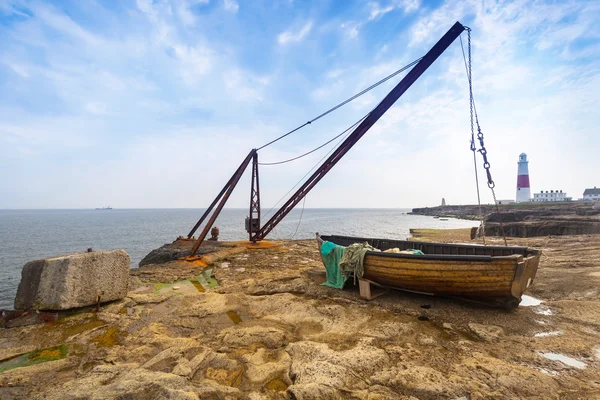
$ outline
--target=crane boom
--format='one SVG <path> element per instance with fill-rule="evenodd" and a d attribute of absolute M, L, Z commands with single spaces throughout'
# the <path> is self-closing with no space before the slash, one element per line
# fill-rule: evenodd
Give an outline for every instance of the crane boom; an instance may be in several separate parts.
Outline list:
<path fill-rule="evenodd" d="M 412 69 L 372 111 L 333 153 L 291 197 L 259 230 L 252 238 L 253 241 L 262 240 L 306 195 L 356 143 L 381 117 L 411 86 L 454 41 L 466 29 L 460 22 L 456 22 L 450 29 Z"/>
<path fill-rule="evenodd" d="M 310 177 L 264 225 L 260 228 L 260 203 L 259 199 L 257 150 L 253 149 L 239 167 L 188 235 L 190 239 L 211 212 L 217 206 L 192 248 L 190 256 L 194 256 L 231 194 L 249 163 L 253 161 L 253 169 L 249 225 L 249 233 L 251 241 L 259 241 L 265 238 L 275 227 L 306 195 L 357 142 L 411 86 L 455 40 L 467 28 L 457 21 L 448 31 L 367 116 L 344 141 Z M 254 214 L 257 214 L 256 223 L 258 230 L 254 230 Z"/>

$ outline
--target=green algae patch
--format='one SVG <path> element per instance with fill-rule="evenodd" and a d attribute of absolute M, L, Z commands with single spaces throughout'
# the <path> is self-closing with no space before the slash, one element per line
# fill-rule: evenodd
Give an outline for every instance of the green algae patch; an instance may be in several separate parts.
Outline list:
<path fill-rule="evenodd" d="M 205 270 L 200 274 L 196 277 L 196 279 L 203 287 L 208 288 L 215 288 L 219 286 L 219 284 L 213 274 L 213 270 L 214 269 L 210 268 Z"/>
<path fill-rule="evenodd" d="M 100 347 L 107 347 L 117 345 L 121 345 L 123 340 L 128 333 L 121 331 L 115 326 L 110 326 L 104 334 L 94 337 L 90 342 L 96 343 Z"/>
<path fill-rule="evenodd" d="M 171 282 L 169 283 L 155 283 L 154 285 L 155 287 L 154 294 L 159 294 L 163 289 L 171 287 L 175 285 L 175 283 Z"/>
<path fill-rule="evenodd" d="M 6 360 L 0 361 L 0 373 L 17 368 L 26 367 L 45 362 L 63 359 L 68 355 L 68 345 L 64 344 L 62 345 L 35 351 L 17 356 Z"/>
<path fill-rule="evenodd" d="M 95 317 L 94 316 L 91 320 L 84 323 L 79 324 L 75 324 L 71 326 L 65 327 L 63 328 L 67 337 L 73 336 L 101 326 L 106 325 L 106 323 L 100 320 Z"/>

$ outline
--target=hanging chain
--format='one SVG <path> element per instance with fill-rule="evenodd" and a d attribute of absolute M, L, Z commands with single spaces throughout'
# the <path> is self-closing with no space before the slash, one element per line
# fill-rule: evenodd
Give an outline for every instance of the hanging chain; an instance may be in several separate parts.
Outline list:
<path fill-rule="evenodd" d="M 472 83 L 472 68 L 471 45 L 471 29 L 467 27 L 468 47 L 468 76 L 470 96 L 471 126 L 471 151 L 475 152 L 474 128 L 473 121 L 473 114 L 475 117 L 475 122 L 477 126 L 477 138 L 481 147 L 477 151 L 482 155 L 484 162 L 483 166 L 486 172 L 487 178 L 487 184 L 492 193 L 501 230 L 505 245 L 507 247 L 507 242 L 501 217 L 498 202 L 495 193 L 495 183 L 492 178 L 490 168 L 491 166 L 487 158 L 487 151 L 484 142 L 484 136 L 480 126 L 476 109 L 473 96 Z M 481 215 L 481 207 L 477 172 L 477 168 L 475 167 L 479 206 L 480 208 L 480 217 Z M 483 218 L 481 218 L 481 227 L 483 240 L 485 245 L 485 228 Z"/>
<path fill-rule="evenodd" d="M 478 172 L 476 154 L 475 132 L 474 127 L 474 102 L 472 86 L 472 68 L 471 45 L 471 29 L 467 27 L 468 47 L 468 56 L 467 75 L 469 87 L 470 103 L 470 120 L 471 136 L 470 149 L 473 154 L 474 167 L 475 175 L 478 204 L 480 225 L 480 230 L 484 245 L 486 245 L 484 219 L 481 204 L 478 176 Z M 463 58 L 464 56 L 464 47 L 462 47 L 462 36 L 461 38 L 461 47 L 463 50 Z"/>

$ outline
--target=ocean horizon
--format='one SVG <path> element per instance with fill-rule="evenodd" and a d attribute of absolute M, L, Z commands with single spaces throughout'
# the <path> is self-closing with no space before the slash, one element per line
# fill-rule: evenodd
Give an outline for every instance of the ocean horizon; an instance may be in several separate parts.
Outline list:
<path fill-rule="evenodd" d="M 84 251 L 89 247 L 95 250 L 124 249 L 129 254 L 132 268 L 136 268 L 140 260 L 150 251 L 174 240 L 181 235 L 186 236 L 203 212 L 205 208 L 149 208 L 127 209 L 114 208 L 110 210 L 82 209 L 0 209 L 0 308 L 12 308 L 23 265 L 31 260 Z M 312 239 L 316 233 L 397 239 L 409 238 L 409 228 L 459 228 L 476 226 L 478 222 L 454 219 L 443 221 L 428 216 L 410 215 L 411 208 L 307 208 L 303 209 L 296 208 L 268 235 L 267 239 Z M 220 228 L 220 240 L 247 240 L 248 236 L 244 228 L 244 220 L 249 210 L 245 208 L 225 208 L 214 224 Z M 266 222 L 275 210 L 269 214 L 263 210 L 262 221 Z"/>

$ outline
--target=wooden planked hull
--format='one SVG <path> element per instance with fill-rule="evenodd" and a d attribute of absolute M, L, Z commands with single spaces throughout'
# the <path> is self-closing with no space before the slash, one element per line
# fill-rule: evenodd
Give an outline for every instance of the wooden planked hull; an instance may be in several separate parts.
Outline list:
<path fill-rule="evenodd" d="M 364 259 L 364 278 L 382 285 L 394 288 L 428 294 L 461 297 L 499 303 L 508 308 L 513 308 L 518 305 L 524 292 L 532 284 L 539 262 L 541 252 L 530 248 L 497 246 L 459 245 L 422 242 L 415 242 L 335 236 L 323 236 L 322 239 L 346 246 L 352 243 L 366 242 L 381 250 L 396 247 L 402 249 L 415 248 L 424 250 L 425 255 L 419 255 L 377 252 L 367 252 Z"/>

